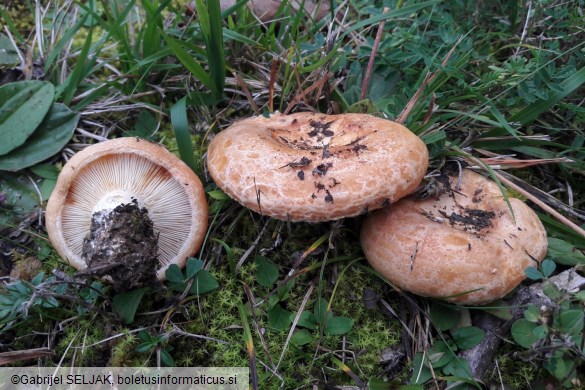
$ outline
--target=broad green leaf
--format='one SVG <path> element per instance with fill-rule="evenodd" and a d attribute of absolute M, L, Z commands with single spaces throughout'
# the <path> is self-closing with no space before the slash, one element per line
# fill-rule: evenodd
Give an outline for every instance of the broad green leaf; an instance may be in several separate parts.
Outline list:
<path fill-rule="evenodd" d="M 215 277 L 209 273 L 209 271 L 202 269 L 196 275 L 191 288 L 190 293 L 196 295 L 202 295 L 217 289 L 219 285 Z"/>
<path fill-rule="evenodd" d="M 163 349 L 161 349 L 161 362 L 163 366 L 170 367 L 174 367 L 175 365 L 175 363 L 173 359 L 167 350 Z"/>
<path fill-rule="evenodd" d="M 430 318 L 434 326 L 441 330 L 447 330 L 452 328 L 456 326 L 459 321 L 460 313 L 456 308 L 441 303 L 433 302 L 430 308 Z"/>
<path fill-rule="evenodd" d="M 36 130 L 26 141 L 23 145 L 0 157 L 0 170 L 16 171 L 33 165 L 48 158 L 57 153 L 69 142 L 77 125 L 80 116 L 61 103 L 54 103 L 50 110 Z"/>
<path fill-rule="evenodd" d="M 458 358 L 451 360 L 450 363 L 445 366 L 442 370 L 444 374 L 462 378 L 471 378 L 472 373 L 469 364 L 466 359 L 459 357 Z"/>
<path fill-rule="evenodd" d="M 433 375 L 429 367 L 425 363 L 425 355 L 421 352 L 417 352 L 414 357 L 413 362 L 413 369 L 410 380 L 410 384 L 423 384 L 433 377 Z"/>
<path fill-rule="evenodd" d="M 261 286 L 265 287 L 269 287 L 277 281 L 279 275 L 279 271 L 277 265 L 270 261 L 266 258 L 262 256 L 257 256 L 255 260 L 257 268 L 256 269 L 256 277 L 257 281 Z"/>
<path fill-rule="evenodd" d="M 536 324 L 525 319 L 519 319 L 512 325 L 511 332 L 513 339 L 520 345 L 525 348 L 530 348 L 534 343 L 540 339 L 540 338 L 535 335 L 534 331 L 537 326 Z"/>
<path fill-rule="evenodd" d="M 484 339 L 485 335 L 485 331 L 480 328 L 472 326 L 467 327 L 463 327 L 456 329 L 451 332 L 453 339 L 457 345 L 461 349 L 469 349 L 479 344 Z"/>
<path fill-rule="evenodd" d="M 302 330 L 297 330 L 293 335 L 290 340 L 293 345 L 300 346 L 305 345 L 311 342 L 312 340 L 312 336 L 311 334 L 308 330 L 304 329 L 300 329 Z"/>
<path fill-rule="evenodd" d="M 351 318 L 339 316 L 328 319 L 323 330 L 324 334 L 329 335 L 342 335 L 348 333 L 352 328 L 355 321 Z"/>
<path fill-rule="evenodd" d="M 268 324 L 273 328 L 277 330 L 285 330 L 289 328 L 291 324 L 290 316 L 291 312 L 283 308 L 279 304 L 275 304 L 268 312 Z"/>
<path fill-rule="evenodd" d="M 549 237 L 548 240 L 548 254 L 555 262 L 566 265 L 573 266 L 581 264 L 581 265 L 585 265 L 585 255 L 579 250 L 569 243 L 563 240 L 557 238 Z"/>
<path fill-rule="evenodd" d="M 573 335 L 583 332 L 584 320 L 584 312 L 581 310 L 569 310 L 561 312 L 559 319 L 559 325 L 561 331 L 568 334 Z"/>
<path fill-rule="evenodd" d="M 0 141 L 0 157 L 22 145 L 31 135 L 37 128 L 51 107 L 54 97 L 54 88 L 52 84 L 48 82 L 38 81 L 21 81 L 7 84 L 0 86 Z"/>
<path fill-rule="evenodd" d="M 53 164 L 39 164 L 29 168 L 34 174 L 43 178 L 48 179 L 57 179 L 58 177 L 59 171 L 55 165 Z"/>
<path fill-rule="evenodd" d="M 119 314 L 123 321 L 127 324 L 131 324 L 134 320 L 135 315 L 138 307 L 141 300 L 148 288 L 144 287 L 138 289 L 122 293 L 117 294 L 113 297 L 112 304 L 113 309 Z"/>

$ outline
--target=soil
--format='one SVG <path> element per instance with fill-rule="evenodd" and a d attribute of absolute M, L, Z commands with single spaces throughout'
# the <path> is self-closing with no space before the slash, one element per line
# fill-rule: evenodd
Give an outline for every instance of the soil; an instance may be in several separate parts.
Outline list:
<path fill-rule="evenodd" d="M 159 265 L 158 252 L 158 237 L 154 232 L 153 225 L 145 208 L 140 208 L 135 200 L 131 203 L 118 206 L 113 210 L 98 212 L 93 214 L 90 230 L 84 241 L 82 255 L 89 267 L 81 273 L 101 277 L 108 276 L 112 279 L 115 292 L 127 291 L 144 286 L 154 286 L 157 282 L 157 269 Z"/>

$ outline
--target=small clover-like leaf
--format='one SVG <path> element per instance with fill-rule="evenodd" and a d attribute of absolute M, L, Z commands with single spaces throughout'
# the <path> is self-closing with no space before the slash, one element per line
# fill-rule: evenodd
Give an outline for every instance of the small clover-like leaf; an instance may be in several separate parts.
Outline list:
<path fill-rule="evenodd" d="M 441 303 L 433 302 L 430 309 L 430 318 L 434 326 L 441 330 L 447 330 L 452 328 L 456 326 L 459 321 L 460 311 L 453 307 Z"/>
<path fill-rule="evenodd" d="M 194 258 L 190 258 L 187 260 L 186 267 L 186 278 L 189 279 L 193 277 L 202 269 L 204 264 L 201 260 Z"/>
<path fill-rule="evenodd" d="M 541 332 L 537 330 L 538 337 L 535 333 L 535 329 L 538 325 L 523 318 L 518 320 L 512 325 L 511 332 L 513 339 L 520 345 L 525 348 L 530 348 L 534 343 L 540 339 Z"/>
<path fill-rule="evenodd" d="M 527 267 L 525 270 L 525 276 L 530 279 L 533 280 L 540 280 L 544 278 L 544 275 L 537 269 L 533 267 Z"/>
<path fill-rule="evenodd" d="M 299 317 L 297 324 L 297 326 L 303 327 L 312 330 L 316 329 L 317 325 L 317 320 L 314 314 L 310 312 L 306 311 L 303 311 Z M 293 321 L 296 315 L 297 314 L 293 313 L 291 315 L 291 322 Z"/>
<path fill-rule="evenodd" d="M 543 275 L 548 278 L 548 277 L 552 275 L 556 268 L 556 264 L 552 261 L 547 259 L 541 263 L 541 270 Z"/>
<path fill-rule="evenodd" d="M 166 277 L 169 282 L 176 283 L 180 283 L 185 281 L 185 278 L 179 267 L 175 264 L 171 264 L 167 269 L 165 272 Z"/>

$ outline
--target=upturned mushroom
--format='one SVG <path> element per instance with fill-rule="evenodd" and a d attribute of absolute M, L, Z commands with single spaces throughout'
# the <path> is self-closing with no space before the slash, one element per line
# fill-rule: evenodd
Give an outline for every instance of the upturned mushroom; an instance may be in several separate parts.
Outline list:
<path fill-rule="evenodd" d="M 139 285 L 150 278 L 163 280 L 169 264 L 176 264 L 183 268 L 187 258 L 199 250 L 207 229 L 208 211 L 205 195 L 201 182 L 189 167 L 161 146 L 138 138 L 118 138 L 87 147 L 69 160 L 61 172 L 46 209 L 46 226 L 51 242 L 61 257 L 78 270 L 93 270 L 99 276 L 109 275 L 121 289 L 134 285 Z"/>
<path fill-rule="evenodd" d="M 395 122 L 364 114 L 329 115 L 312 113 L 297 113 L 289 115 L 275 114 L 267 118 L 260 116 L 240 121 L 219 133 L 210 143 L 207 155 L 207 167 L 215 183 L 234 199 L 246 207 L 265 215 L 284 220 L 319 222 L 355 216 L 394 202 L 416 189 L 424 176 L 428 163 L 428 152 L 424 143 L 405 127 Z"/>
<path fill-rule="evenodd" d="M 537 267 L 547 253 L 547 237 L 543 225 L 533 211 L 519 199 L 509 198 L 513 216 L 497 184 L 481 175 L 465 169 L 459 182 L 459 176 L 450 176 L 446 192 L 424 200 L 410 198 L 404 199 L 388 208 L 375 212 L 364 221 L 361 233 L 362 248 L 371 266 L 401 289 L 423 296 L 444 299 L 451 302 L 475 305 L 487 303 L 503 297 L 517 287 L 525 278 L 524 270 L 530 266 Z"/>

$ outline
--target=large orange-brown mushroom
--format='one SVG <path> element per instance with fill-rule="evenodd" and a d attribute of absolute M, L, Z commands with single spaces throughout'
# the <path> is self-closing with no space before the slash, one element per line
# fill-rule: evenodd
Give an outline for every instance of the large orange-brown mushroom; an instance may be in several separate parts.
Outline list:
<path fill-rule="evenodd" d="M 525 277 L 524 271 L 529 266 L 537 266 L 547 253 L 547 237 L 543 226 L 535 213 L 519 199 L 509 198 L 513 216 L 497 184 L 481 175 L 464 169 L 460 183 L 458 176 L 449 177 L 451 189 L 436 198 L 423 199 L 404 199 L 388 208 L 375 212 L 365 220 L 361 233 L 362 248 L 370 264 L 390 281 L 402 289 L 427 297 L 441 298 L 456 303 L 477 305 L 487 303 L 503 297 L 514 289 Z"/>
<path fill-rule="evenodd" d="M 154 271 L 159 280 L 164 279 L 166 270 L 171 263 L 183 267 L 188 257 L 193 255 L 200 247 L 207 229 L 208 211 L 205 195 L 201 182 L 189 167 L 161 146 L 139 138 L 118 138 L 90 146 L 73 156 L 63 168 L 46 208 L 46 226 L 51 242 L 62 258 L 80 271 L 89 267 L 83 255 L 84 250 L 101 251 L 100 256 L 106 258 L 119 249 L 115 246 L 125 243 L 125 238 L 119 236 L 118 232 L 133 234 L 140 230 L 148 231 L 148 235 L 156 237 L 152 248 L 158 248 L 158 253 L 153 254 L 160 262 Z M 137 210 L 130 217 L 131 225 L 115 227 L 109 219 L 113 212 L 128 213 L 133 204 Z M 92 237 L 97 237 L 100 230 L 106 229 L 108 235 L 118 235 L 113 242 L 95 244 L 88 238 L 91 230 Z"/>
<path fill-rule="evenodd" d="M 218 134 L 209 145 L 207 156 L 207 164 L 210 175 L 219 187 L 244 206 L 262 214 L 285 220 L 318 222 L 354 216 L 383 206 L 396 201 L 414 190 L 423 178 L 428 164 L 428 154 L 425 144 L 405 127 L 397 123 L 369 115 L 361 114 L 330 115 L 310 113 L 298 113 L 289 115 L 275 114 L 268 118 L 261 116 L 240 121 Z"/>

